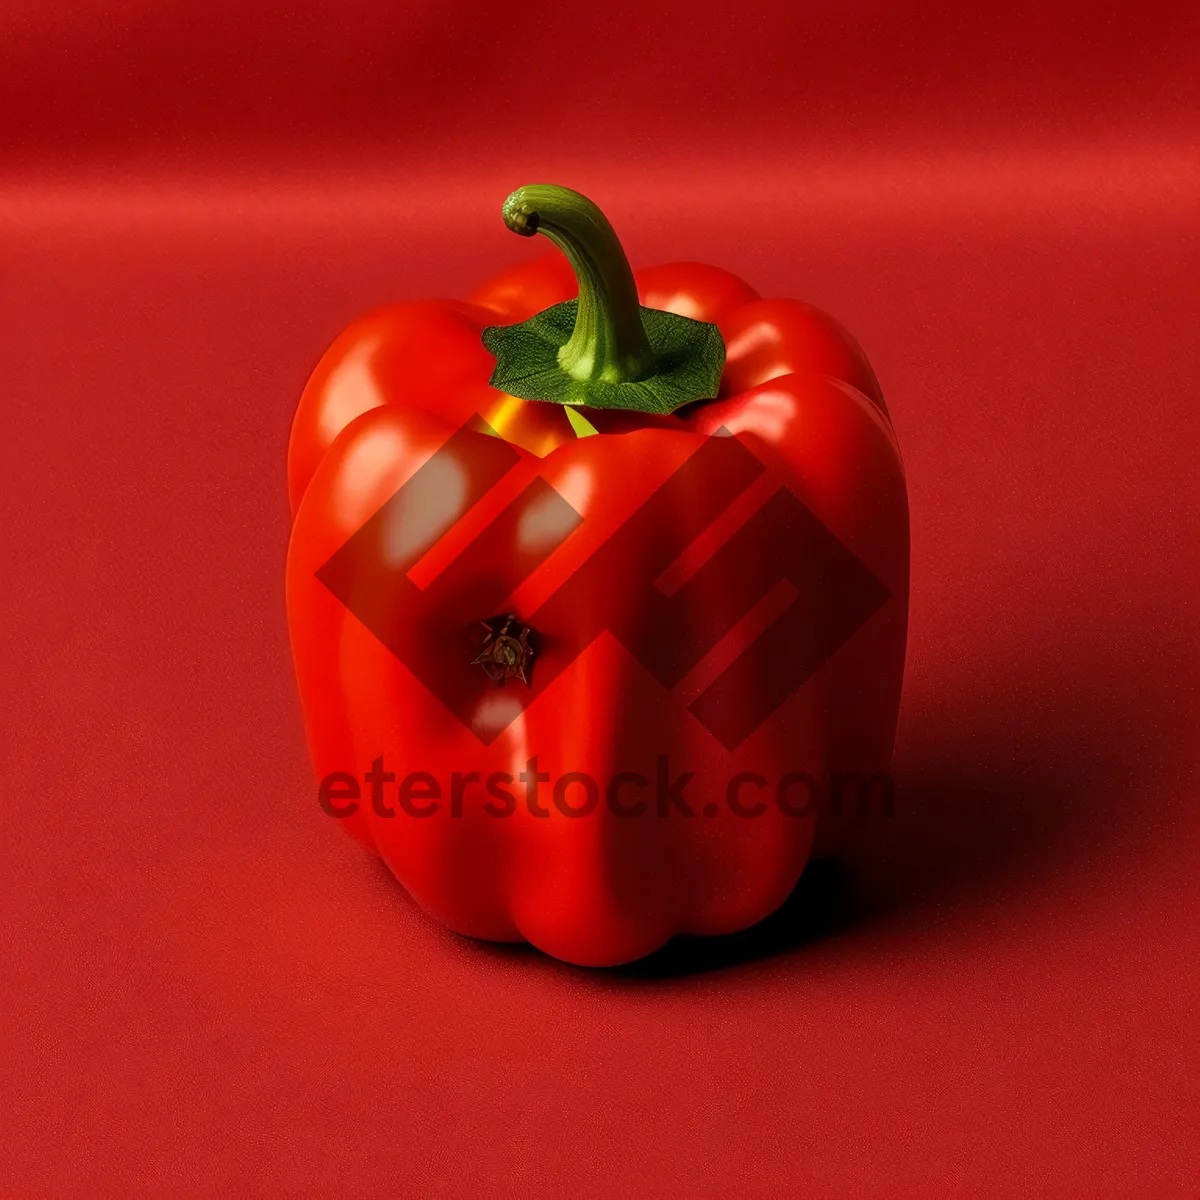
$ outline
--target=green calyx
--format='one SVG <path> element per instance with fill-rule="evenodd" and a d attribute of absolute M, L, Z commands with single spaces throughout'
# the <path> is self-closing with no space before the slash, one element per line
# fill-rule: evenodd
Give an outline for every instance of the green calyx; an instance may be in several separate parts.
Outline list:
<path fill-rule="evenodd" d="M 497 361 L 489 384 L 519 398 L 571 405 L 666 414 L 694 401 L 716 397 L 726 352 L 717 326 L 639 305 L 630 265 L 609 222 L 590 200 L 568 189 L 552 185 L 534 185 L 517 189 L 504 203 L 505 226 L 524 237 L 542 233 L 567 255 L 579 283 L 579 299 L 555 305 L 518 324 L 484 329 L 483 344 Z"/>

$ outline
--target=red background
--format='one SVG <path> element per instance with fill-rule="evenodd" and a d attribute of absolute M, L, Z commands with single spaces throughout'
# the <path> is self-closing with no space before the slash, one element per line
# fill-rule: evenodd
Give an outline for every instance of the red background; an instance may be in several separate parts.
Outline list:
<path fill-rule="evenodd" d="M 1140 1194 L 1198 1194 L 1196 582 L 1197 310 L 1195 82 L 1200 44 L 1194 4 L 847 2 L 786 5 L 464 3 L 185 5 L 17 0 L 0 11 L 0 328 L 3 332 L 3 810 L 0 1184 L 9 1196 L 280 1194 Z M 532 250 L 501 227 L 499 203 L 515 185 L 545 180 L 579 187 L 606 207 L 637 265 L 683 257 L 720 262 L 768 293 L 798 295 L 837 313 L 867 345 L 886 391 L 910 470 L 915 585 L 895 818 L 866 827 L 843 867 L 812 871 L 785 912 L 751 934 L 602 974 L 461 940 L 435 926 L 318 810 L 301 735 L 283 619 L 284 453 L 290 415 L 309 368 L 341 325 L 389 297 L 458 293 Z"/>

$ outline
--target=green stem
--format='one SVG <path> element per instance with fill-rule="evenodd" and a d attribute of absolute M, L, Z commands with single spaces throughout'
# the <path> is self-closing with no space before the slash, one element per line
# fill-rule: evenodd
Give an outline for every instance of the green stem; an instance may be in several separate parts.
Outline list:
<path fill-rule="evenodd" d="M 504 203 L 503 214 L 506 227 L 522 236 L 545 235 L 567 256 L 579 282 L 579 303 L 573 333 L 557 354 L 561 369 L 578 381 L 636 382 L 655 374 L 655 360 L 639 313 L 639 302 L 631 268 L 614 230 L 597 206 L 580 194 L 557 185 L 530 185 L 515 190 Z"/>

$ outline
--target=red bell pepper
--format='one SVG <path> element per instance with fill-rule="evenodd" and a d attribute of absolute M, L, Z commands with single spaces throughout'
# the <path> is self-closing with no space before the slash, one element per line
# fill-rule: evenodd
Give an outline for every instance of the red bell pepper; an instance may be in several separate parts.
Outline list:
<path fill-rule="evenodd" d="M 647 955 L 676 934 L 718 935 L 744 929 L 775 911 L 834 833 L 833 781 L 874 777 L 890 767 L 905 658 L 909 560 L 907 491 L 898 445 L 875 374 L 855 340 L 832 318 L 798 300 L 763 300 L 744 282 L 720 268 L 685 262 L 633 273 L 611 227 L 591 201 L 560 187 L 520 188 L 504 205 L 509 229 L 548 236 L 563 253 L 497 276 L 465 301 L 398 302 L 357 320 L 325 352 L 302 395 L 289 442 L 288 482 L 294 516 L 287 568 L 288 617 L 307 735 L 324 809 L 377 851 L 415 899 L 453 930 L 481 939 L 528 942 L 574 964 L 613 965 Z"/>

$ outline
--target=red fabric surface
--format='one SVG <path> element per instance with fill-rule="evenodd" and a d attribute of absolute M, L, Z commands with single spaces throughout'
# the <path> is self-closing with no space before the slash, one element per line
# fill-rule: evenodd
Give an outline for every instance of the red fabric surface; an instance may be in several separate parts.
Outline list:
<path fill-rule="evenodd" d="M 0 326 L 4 334 L 3 806 L 0 1187 L 6 1195 L 1198 1194 L 1198 1083 L 1196 621 L 1196 274 L 1195 7 L 1172 3 L 691 5 L 284 4 L 180 6 L 16 3 L 0 13 Z M 390 297 L 459 293 L 532 250 L 500 226 L 499 202 L 518 183 L 574 185 L 605 206 L 636 264 L 690 257 L 726 265 L 767 294 L 794 294 L 835 312 L 867 346 L 885 388 L 911 476 L 914 595 L 895 816 L 860 829 L 842 867 L 813 870 L 783 914 L 747 935 L 601 974 L 455 938 L 420 914 L 385 871 L 320 814 L 303 744 L 283 620 L 284 452 L 291 413 L 308 370 L 342 324 Z"/>

